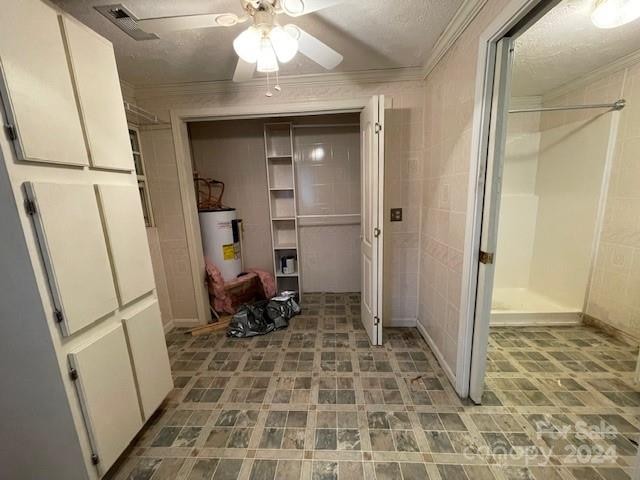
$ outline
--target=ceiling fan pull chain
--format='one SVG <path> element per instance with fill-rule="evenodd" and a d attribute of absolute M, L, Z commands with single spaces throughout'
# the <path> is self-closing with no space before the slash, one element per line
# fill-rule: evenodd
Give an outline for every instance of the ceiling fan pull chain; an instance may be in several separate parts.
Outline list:
<path fill-rule="evenodd" d="M 279 73 L 280 72 L 276 71 L 276 83 L 275 87 L 274 87 L 276 91 L 280 92 L 282 90 L 280 85 L 279 82 Z"/>
<path fill-rule="evenodd" d="M 270 79 L 268 71 L 267 73 L 267 88 L 266 97 L 272 97 L 273 95 L 270 88 Z"/>

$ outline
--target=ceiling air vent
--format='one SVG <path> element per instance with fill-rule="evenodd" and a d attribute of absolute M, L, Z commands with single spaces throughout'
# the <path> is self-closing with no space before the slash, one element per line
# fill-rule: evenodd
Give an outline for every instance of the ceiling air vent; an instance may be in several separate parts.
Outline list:
<path fill-rule="evenodd" d="M 146 32 L 137 26 L 137 19 L 123 4 L 114 4 L 110 5 L 94 6 L 95 9 L 132 38 L 138 41 L 157 39 L 160 38 L 155 34 Z"/>

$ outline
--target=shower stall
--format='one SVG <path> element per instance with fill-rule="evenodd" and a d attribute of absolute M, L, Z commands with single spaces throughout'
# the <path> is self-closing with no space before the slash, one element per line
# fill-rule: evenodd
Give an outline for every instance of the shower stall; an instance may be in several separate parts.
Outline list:
<path fill-rule="evenodd" d="M 556 98 L 511 98 L 503 177 L 491 321 L 491 325 L 572 324 L 580 322 L 584 311 L 602 223 L 617 122 L 612 112 L 625 106 L 613 96 L 617 92 L 606 92 L 610 101 L 602 104 L 603 90 L 584 90 L 579 99 L 566 94 Z"/>

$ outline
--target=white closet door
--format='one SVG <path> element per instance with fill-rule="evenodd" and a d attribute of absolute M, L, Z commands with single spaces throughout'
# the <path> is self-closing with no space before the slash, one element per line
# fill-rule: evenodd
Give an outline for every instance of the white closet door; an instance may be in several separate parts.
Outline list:
<path fill-rule="evenodd" d="M 158 303 L 155 300 L 152 304 L 135 314 L 127 316 L 123 319 L 129 346 L 131 352 L 137 385 L 144 418 L 148 419 L 159 406 L 173 387 L 170 365 Z"/>
<path fill-rule="evenodd" d="M 88 141 L 92 166 L 99 168 L 132 171 L 134 166 L 116 63 L 111 43 L 71 18 L 63 16 L 62 21 L 82 116 Z"/>
<path fill-rule="evenodd" d="M 9 122 L 15 126 L 17 136 L 14 142 L 18 158 L 22 160 L 77 165 L 88 165 L 88 157 L 63 41 L 56 11 L 40 0 L 3 1 L 0 17 L 0 64 L 2 76 L 0 87 Z"/>
<path fill-rule="evenodd" d="M 133 374 L 122 325 L 117 325 L 107 333 L 88 344 L 69 354 L 70 365 L 77 373 L 76 385 L 94 453 L 98 456 L 97 468 L 102 474 L 111 466 L 128 445 L 143 424 L 136 392 Z"/>
<path fill-rule="evenodd" d="M 155 288 L 152 266 L 139 192 L 137 186 L 99 185 L 97 188 L 104 219 L 108 241 L 112 258 L 120 301 L 123 306 Z"/>
<path fill-rule="evenodd" d="M 36 212 L 33 216 L 40 247 L 45 263 L 55 306 L 59 311 L 62 330 L 65 335 L 70 335 L 115 310 L 118 306 L 101 220 L 94 189 L 92 185 L 80 185 L 45 183 L 26 183 L 25 188 L 28 196 L 34 203 Z"/>

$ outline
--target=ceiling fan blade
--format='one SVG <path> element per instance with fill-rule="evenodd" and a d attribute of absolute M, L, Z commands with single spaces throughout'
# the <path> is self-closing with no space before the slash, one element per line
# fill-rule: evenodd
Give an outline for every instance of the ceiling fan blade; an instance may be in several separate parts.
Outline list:
<path fill-rule="evenodd" d="M 136 21 L 137 26 L 149 33 L 164 33 L 176 31 L 225 26 L 232 26 L 247 20 L 232 13 L 226 13 L 222 14 L 204 14 L 140 19 Z"/>
<path fill-rule="evenodd" d="M 345 2 L 345 0 L 281 0 L 280 4 L 285 13 L 290 16 L 295 17 L 304 15 L 326 8 Z"/>
<path fill-rule="evenodd" d="M 234 74 L 233 79 L 234 82 L 242 82 L 246 81 L 251 80 L 254 74 L 256 67 L 256 63 L 249 63 L 239 58 Z"/>
<path fill-rule="evenodd" d="M 329 70 L 333 69 L 343 61 L 343 56 L 313 36 L 293 24 L 285 25 L 286 31 L 293 37 L 298 40 L 299 47 L 299 51 L 306 56 L 326 69 Z"/>

